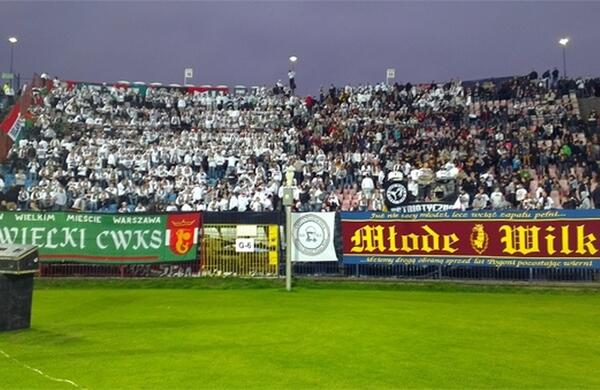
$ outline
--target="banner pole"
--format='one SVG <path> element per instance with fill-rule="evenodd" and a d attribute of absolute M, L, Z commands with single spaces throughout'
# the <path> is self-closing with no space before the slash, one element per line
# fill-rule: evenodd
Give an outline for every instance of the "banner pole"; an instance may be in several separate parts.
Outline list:
<path fill-rule="evenodd" d="M 285 180 L 285 184 L 283 188 L 283 197 L 282 202 L 285 208 L 286 224 L 286 290 L 291 292 L 292 282 L 291 280 L 292 274 L 292 206 L 294 202 L 294 196 L 293 183 L 295 172 L 294 168 L 290 166 L 286 167 Z"/>
<path fill-rule="evenodd" d="M 292 231 L 291 233 L 292 225 L 291 219 L 292 215 L 291 210 L 291 206 L 285 206 L 286 212 L 286 290 L 291 292 L 291 283 L 292 267 L 291 263 L 292 257 Z"/>

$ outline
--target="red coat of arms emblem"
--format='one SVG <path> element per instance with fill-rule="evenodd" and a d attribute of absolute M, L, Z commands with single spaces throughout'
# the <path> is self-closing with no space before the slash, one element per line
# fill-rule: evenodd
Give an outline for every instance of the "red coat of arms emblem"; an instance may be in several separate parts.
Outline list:
<path fill-rule="evenodd" d="M 189 214 L 173 214 L 168 216 L 167 227 L 169 233 L 169 247 L 173 253 L 181 256 L 189 252 L 197 241 L 200 214 L 191 213 Z"/>

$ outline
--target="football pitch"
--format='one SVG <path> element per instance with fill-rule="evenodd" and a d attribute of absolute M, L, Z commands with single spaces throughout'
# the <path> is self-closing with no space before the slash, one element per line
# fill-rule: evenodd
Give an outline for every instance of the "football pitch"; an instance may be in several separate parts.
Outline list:
<path fill-rule="evenodd" d="M 192 279 L 188 280 L 36 281 L 31 330 L 0 333 L 0 388 L 90 389 L 141 388 L 155 389 L 224 388 L 484 388 L 600 388 L 600 289 L 530 288 L 441 284 L 374 284 L 301 281 L 292 293 L 284 292 L 281 281 L 263 281 Z"/>

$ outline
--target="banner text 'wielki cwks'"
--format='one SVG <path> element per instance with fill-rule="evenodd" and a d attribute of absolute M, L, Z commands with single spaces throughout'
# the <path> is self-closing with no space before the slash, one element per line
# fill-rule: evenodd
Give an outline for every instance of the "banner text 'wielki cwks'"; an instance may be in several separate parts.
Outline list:
<path fill-rule="evenodd" d="M 0 243 L 30 244 L 40 247 L 40 257 L 42 261 L 58 260 L 96 262 L 154 262 L 192 260 L 196 257 L 197 236 L 201 223 L 201 213 L 160 214 L 139 216 L 63 213 L 8 213 L 0 213 Z"/>

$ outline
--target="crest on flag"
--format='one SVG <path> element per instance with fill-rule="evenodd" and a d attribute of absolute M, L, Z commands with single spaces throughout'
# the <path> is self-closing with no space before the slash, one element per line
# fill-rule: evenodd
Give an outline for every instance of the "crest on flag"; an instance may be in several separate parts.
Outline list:
<path fill-rule="evenodd" d="M 188 253 L 196 243 L 197 239 L 199 220 L 198 214 L 180 214 L 176 215 L 170 215 L 167 222 L 169 233 L 169 247 L 173 253 L 180 256 Z"/>

